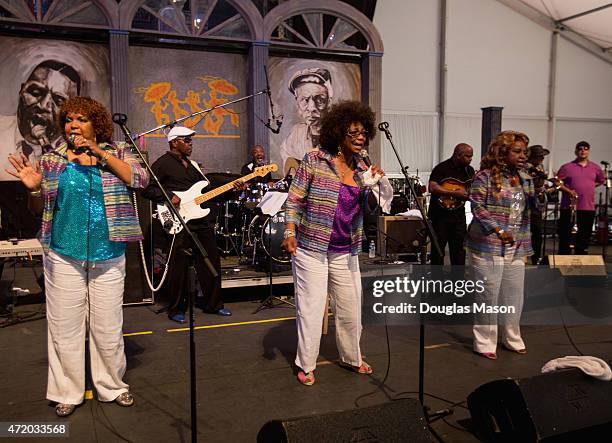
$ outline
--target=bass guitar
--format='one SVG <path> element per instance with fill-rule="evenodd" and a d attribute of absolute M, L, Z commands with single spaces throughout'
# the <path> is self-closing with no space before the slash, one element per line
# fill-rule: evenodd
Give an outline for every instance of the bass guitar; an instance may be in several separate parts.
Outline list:
<path fill-rule="evenodd" d="M 208 180 L 202 180 L 191 186 L 188 190 L 181 192 L 175 191 L 174 194 L 181 199 L 178 211 L 185 222 L 205 217 L 210 213 L 210 209 L 201 207 L 203 203 L 233 189 L 235 184 L 239 182 L 246 182 L 256 177 L 262 177 L 272 172 L 276 172 L 279 167 L 275 164 L 271 164 L 255 168 L 252 173 L 239 178 L 205 193 L 201 191 L 209 185 Z M 159 204 L 156 209 L 157 217 L 166 231 L 171 234 L 178 234 L 183 228 L 182 224 L 176 219 L 172 211 L 164 204 Z"/>
<path fill-rule="evenodd" d="M 464 182 L 451 178 L 447 178 L 442 181 L 439 185 L 444 189 L 450 191 L 456 191 L 463 190 L 467 192 L 469 188 L 469 181 Z M 454 210 L 462 206 L 463 206 L 465 200 L 463 200 L 453 196 L 438 196 L 438 202 L 441 207 L 447 210 Z"/>

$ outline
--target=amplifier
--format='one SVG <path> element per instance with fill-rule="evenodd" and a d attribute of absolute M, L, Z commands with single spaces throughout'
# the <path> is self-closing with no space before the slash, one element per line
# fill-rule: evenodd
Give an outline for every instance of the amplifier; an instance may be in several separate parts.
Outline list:
<path fill-rule="evenodd" d="M 419 253 L 426 244 L 426 235 L 424 231 L 425 226 L 422 220 L 418 217 L 402 216 L 380 216 L 378 219 L 379 230 L 378 231 L 378 242 L 380 254 L 383 258 L 393 254 L 414 253 Z"/>

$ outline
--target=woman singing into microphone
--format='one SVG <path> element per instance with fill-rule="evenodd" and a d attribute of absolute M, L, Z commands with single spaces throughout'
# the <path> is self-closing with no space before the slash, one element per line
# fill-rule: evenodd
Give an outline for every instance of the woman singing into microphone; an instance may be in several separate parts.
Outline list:
<path fill-rule="evenodd" d="M 57 403 L 56 414 L 61 417 L 70 415 L 83 400 L 85 389 L 85 335 L 89 330 L 89 349 L 92 379 L 100 401 L 113 401 L 122 406 L 132 406 L 134 401 L 127 384 L 122 380 L 126 369 L 126 361 L 122 331 L 122 307 L 125 272 L 125 242 L 143 239 L 127 187 L 142 188 L 147 185 L 148 175 L 124 144 L 111 142 L 112 124 L 109 112 L 99 103 L 88 97 L 72 97 L 60 107 L 57 124 L 69 142 L 42 156 L 40 166 L 33 166 L 25 156 L 8 158 L 15 170 L 7 172 L 22 181 L 34 197 L 42 200 L 43 211 L 40 238 L 44 251 L 44 264 L 46 308 L 48 327 L 48 374 L 47 399 Z"/>
<path fill-rule="evenodd" d="M 524 133 L 513 131 L 503 131 L 493 139 L 471 186 L 469 195 L 473 216 L 467 235 L 467 248 L 470 252 L 476 279 L 485 283 L 484 292 L 477 297 L 477 303 L 493 307 L 510 306 L 516 312 L 506 314 L 501 319 L 501 341 L 506 348 L 519 354 L 526 354 L 526 348 L 520 333 L 520 319 L 523 305 L 525 265 L 526 258 L 533 254 L 530 230 L 530 209 L 541 206 L 535 195 L 533 178 L 522 169 L 527 159 L 529 138 Z M 473 330 L 473 352 L 495 361 L 498 338 L 498 314 L 475 314 Z"/>
<path fill-rule="evenodd" d="M 373 369 L 362 359 L 360 347 L 361 326 L 361 299 L 362 293 L 358 255 L 361 248 L 363 217 L 366 194 L 361 173 L 367 169 L 359 154 L 374 133 L 374 113 L 367 105 L 354 101 L 346 101 L 333 106 L 322 118 L 320 135 L 321 149 L 307 153 L 300 164 L 290 188 L 286 209 L 286 220 L 283 247 L 293 255 L 292 263 L 296 303 L 298 342 L 296 362 L 299 382 L 311 386 L 315 381 L 314 371 L 318 357 L 326 299 L 330 294 L 336 320 L 336 339 L 342 365 L 362 374 L 370 374 Z M 372 165 L 372 175 L 380 177 L 385 173 Z"/>

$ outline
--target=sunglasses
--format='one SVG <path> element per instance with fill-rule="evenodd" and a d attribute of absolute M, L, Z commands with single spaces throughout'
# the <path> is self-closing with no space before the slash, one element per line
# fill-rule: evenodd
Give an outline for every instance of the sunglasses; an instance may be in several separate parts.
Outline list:
<path fill-rule="evenodd" d="M 585 146 L 581 146 L 576 149 L 578 150 L 588 150 L 586 151 L 590 150 L 590 147 Z"/>
<path fill-rule="evenodd" d="M 368 138 L 369 132 L 365 130 L 360 130 L 362 131 L 351 131 L 347 132 L 347 136 L 351 138 L 351 139 L 355 139 L 362 135 L 366 138 Z"/>

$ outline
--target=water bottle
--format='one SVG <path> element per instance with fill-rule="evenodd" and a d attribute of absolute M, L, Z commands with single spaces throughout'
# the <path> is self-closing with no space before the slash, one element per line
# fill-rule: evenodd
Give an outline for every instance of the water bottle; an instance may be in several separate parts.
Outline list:
<path fill-rule="evenodd" d="M 376 254 L 376 248 L 374 240 L 371 240 L 369 243 L 369 248 L 368 257 L 371 259 L 375 258 Z"/>

